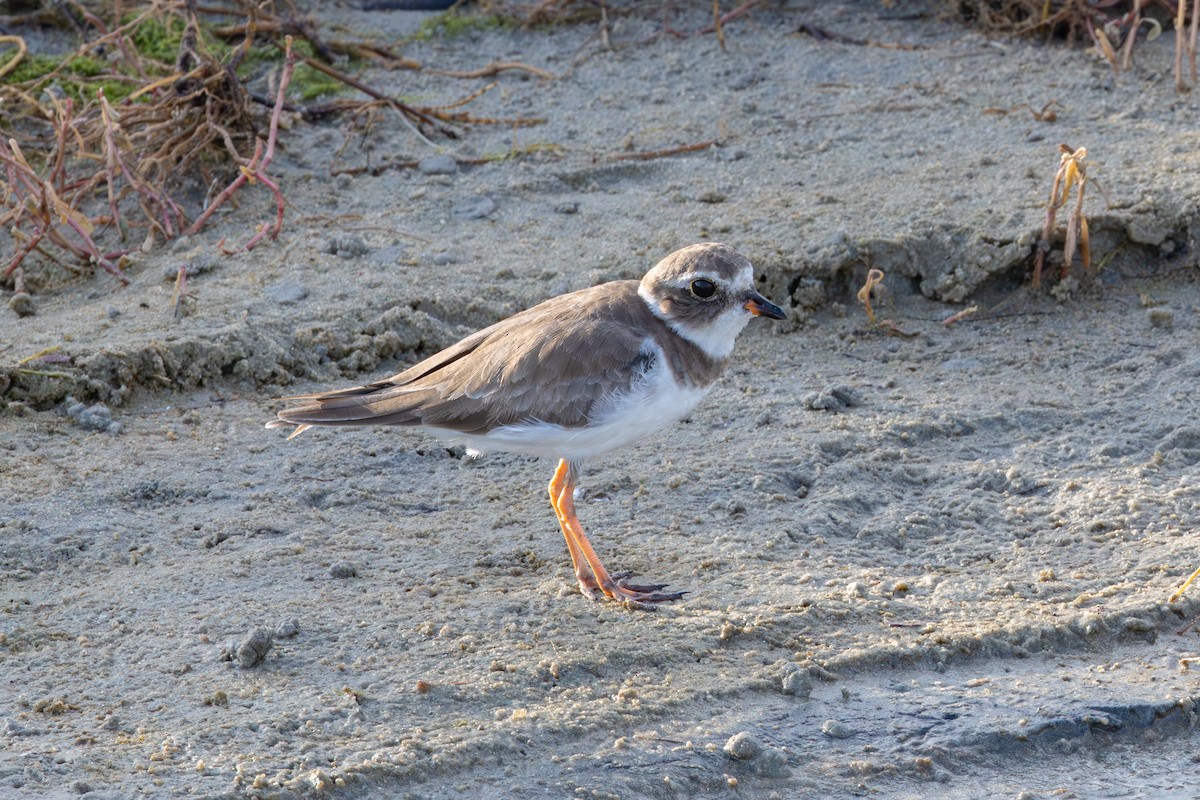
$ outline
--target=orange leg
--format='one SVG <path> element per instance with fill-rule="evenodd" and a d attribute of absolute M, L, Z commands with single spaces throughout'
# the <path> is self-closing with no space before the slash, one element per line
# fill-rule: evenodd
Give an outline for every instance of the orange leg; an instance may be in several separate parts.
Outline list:
<path fill-rule="evenodd" d="M 627 583 L 624 576 L 613 577 L 605 568 L 587 538 L 576 516 L 573 497 L 576 481 L 577 468 L 564 459 L 560 463 L 549 486 L 551 503 L 558 517 L 575 569 L 582 593 L 586 596 L 594 598 L 596 588 L 609 598 L 621 601 L 657 602 L 680 599 L 684 592 L 660 592 L 664 585 L 635 585 Z"/>
<path fill-rule="evenodd" d="M 568 464 L 566 460 L 561 460 L 549 485 L 550 500 L 560 523 L 572 561 L 576 577 L 579 583 L 582 594 L 590 599 L 596 599 L 596 592 L 600 587 L 587 561 L 570 531 L 570 524 L 560 509 L 559 498 L 569 483 L 573 484 L 573 481 L 568 481 Z M 568 488 L 568 494 L 572 493 L 574 488 Z"/>

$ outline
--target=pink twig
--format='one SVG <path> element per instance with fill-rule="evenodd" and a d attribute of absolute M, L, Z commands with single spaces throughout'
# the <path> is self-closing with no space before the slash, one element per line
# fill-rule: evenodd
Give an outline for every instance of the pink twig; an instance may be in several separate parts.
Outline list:
<path fill-rule="evenodd" d="M 266 175 L 266 169 L 272 160 L 277 139 L 280 120 L 285 103 L 286 93 L 295 65 L 295 56 L 292 50 L 292 40 L 289 35 L 286 40 L 284 65 L 271 118 L 268 137 L 265 147 L 261 139 L 256 139 L 254 156 L 240 169 L 240 173 L 228 187 L 220 193 L 203 213 L 187 230 L 187 235 L 194 235 L 204 226 L 215 211 L 228 200 L 246 182 L 260 181 L 273 193 L 277 208 L 275 223 L 271 228 L 263 224 L 243 249 L 247 251 L 261 242 L 268 230 L 273 241 L 282 230 L 285 202 L 278 185 Z"/>
<path fill-rule="evenodd" d="M 240 168 L 238 177 L 218 195 L 208 207 L 192 224 L 187 231 L 187 235 L 193 235 L 200 231 L 215 211 L 227 201 L 249 178 L 249 172 L 257 160 L 262 148 L 262 142 L 260 138 L 256 142 L 255 154 L 250 161 L 248 166 Z"/>
<path fill-rule="evenodd" d="M 45 235 L 44 230 L 39 230 L 32 236 L 31 236 L 10 261 L 1 278 L 7 279 L 18 269 L 26 256 L 35 249 Z"/>
<path fill-rule="evenodd" d="M 108 260 L 99 250 L 90 236 L 74 218 L 67 216 L 65 221 L 77 234 L 82 239 L 85 248 L 94 260 L 104 269 L 123 283 L 127 285 L 130 281 L 116 264 Z"/>
<path fill-rule="evenodd" d="M 256 233 L 247 243 L 242 250 L 247 252 L 260 243 L 270 228 L 266 223 L 260 223 Z M 239 251 L 231 251 L 230 254 L 234 253 Z M 274 238 L 274 233 L 271 237 Z"/>
<path fill-rule="evenodd" d="M 272 241 L 277 238 L 282 229 L 285 205 L 283 196 L 277 184 L 267 177 L 265 170 L 273 158 L 280 118 L 285 102 L 285 93 L 294 69 L 295 57 L 291 48 L 292 38 L 287 36 L 284 68 L 281 74 L 280 83 L 270 125 L 267 148 L 261 164 L 255 171 L 255 176 L 273 192 L 277 206 L 276 220 L 270 234 Z M 265 225 L 260 231 L 244 248 L 248 251 L 261 240 Z"/>
<path fill-rule="evenodd" d="M 271 239 L 275 241 L 282 229 L 285 203 L 281 191 L 277 185 L 264 174 L 259 174 L 259 178 L 273 193 L 275 197 L 277 205 L 277 211 L 275 223 L 271 235 Z"/>

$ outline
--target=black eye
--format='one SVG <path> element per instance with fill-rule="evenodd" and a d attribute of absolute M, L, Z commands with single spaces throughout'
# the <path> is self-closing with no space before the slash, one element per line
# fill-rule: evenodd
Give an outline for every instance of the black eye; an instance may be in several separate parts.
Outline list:
<path fill-rule="evenodd" d="M 701 278 L 691 282 L 690 287 L 691 293 L 695 296 L 702 299 L 709 299 L 715 295 L 717 288 L 714 282 L 710 280 Z"/>

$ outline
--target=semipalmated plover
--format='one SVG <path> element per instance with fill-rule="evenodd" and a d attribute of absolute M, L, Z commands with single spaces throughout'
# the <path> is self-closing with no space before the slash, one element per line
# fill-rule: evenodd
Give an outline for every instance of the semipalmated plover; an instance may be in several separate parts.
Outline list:
<path fill-rule="evenodd" d="M 783 320 L 785 313 L 754 289 L 752 264 L 732 247 L 701 242 L 669 254 L 640 280 L 616 281 L 554 297 L 476 333 L 395 376 L 360 387 L 290 398 L 304 403 L 282 410 L 266 427 L 297 426 L 289 438 L 315 425 L 392 425 L 416 427 L 467 445 L 472 454 L 498 450 L 560 459 L 548 488 L 583 594 L 625 601 L 653 602 L 678 599 L 684 592 L 663 592 L 664 585 L 637 585 L 606 571 L 575 516 L 574 493 L 582 464 L 614 449 L 641 440 L 689 414 L 712 387 L 729 360 L 736 337 L 753 315 Z"/>

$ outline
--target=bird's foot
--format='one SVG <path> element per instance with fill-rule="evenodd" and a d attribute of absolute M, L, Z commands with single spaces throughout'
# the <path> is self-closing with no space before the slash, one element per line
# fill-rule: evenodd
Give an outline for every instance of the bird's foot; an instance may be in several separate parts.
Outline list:
<path fill-rule="evenodd" d="M 609 585 L 600 587 L 604 594 L 612 599 L 622 602 L 641 603 L 655 603 L 679 600 L 688 592 L 680 591 L 663 592 L 668 584 L 632 584 L 628 580 L 632 573 L 611 576 Z"/>
<path fill-rule="evenodd" d="M 576 576 L 582 596 L 595 601 L 612 600 L 635 607 L 649 607 L 648 604 L 679 600 L 685 595 L 687 591 L 665 592 L 666 584 L 635 584 L 627 582 L 631 572 L 606 577 L 608 581 L 606 586 L 589 573 Z"/>

